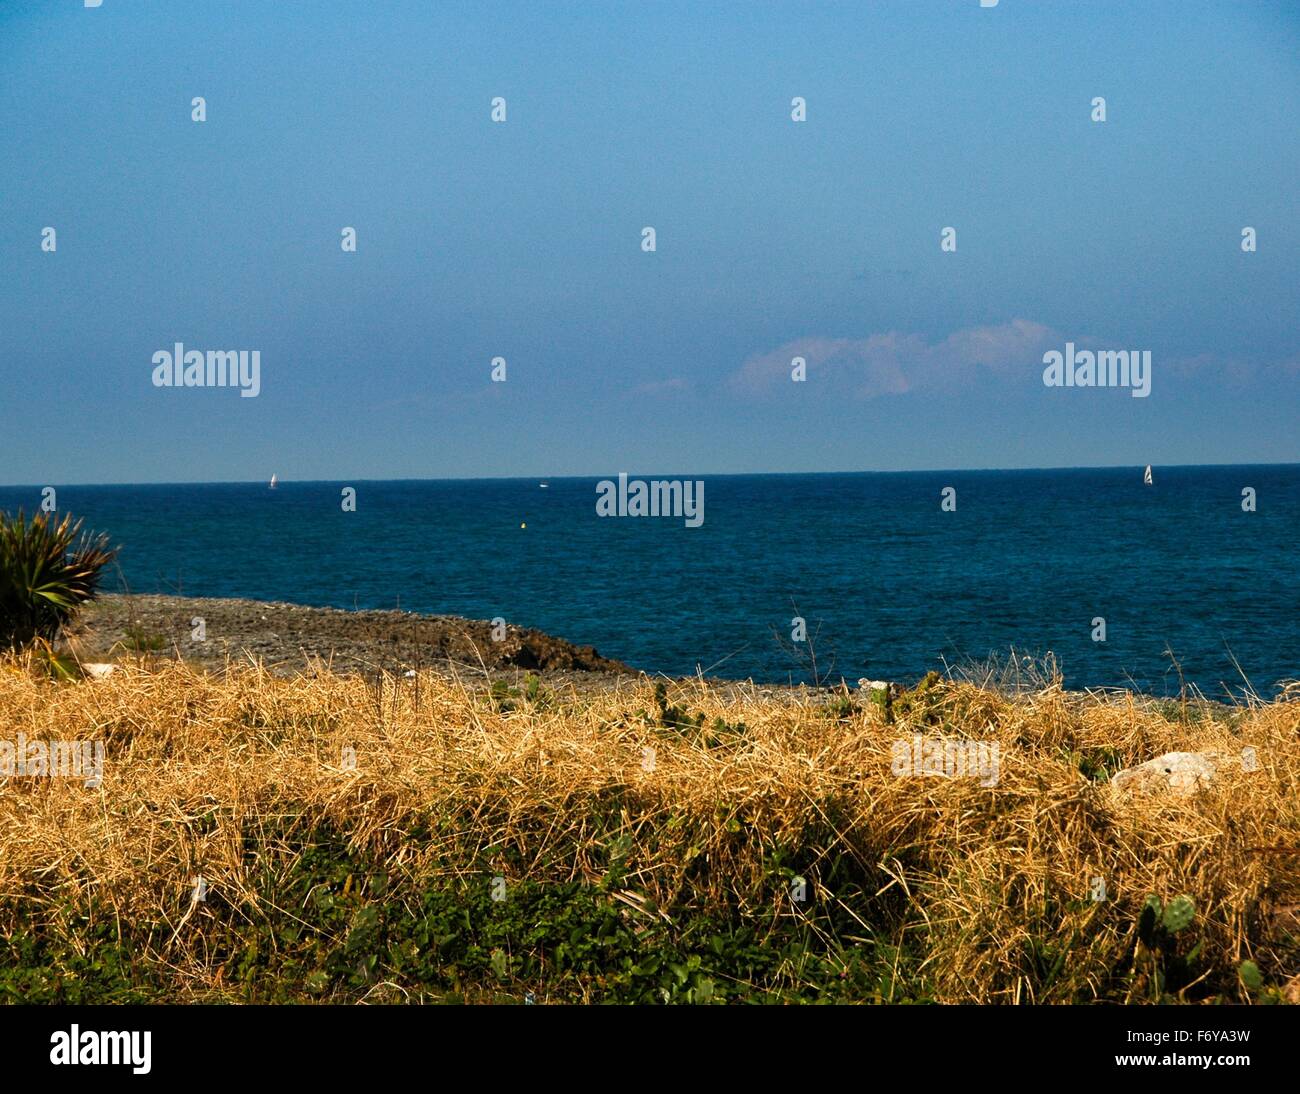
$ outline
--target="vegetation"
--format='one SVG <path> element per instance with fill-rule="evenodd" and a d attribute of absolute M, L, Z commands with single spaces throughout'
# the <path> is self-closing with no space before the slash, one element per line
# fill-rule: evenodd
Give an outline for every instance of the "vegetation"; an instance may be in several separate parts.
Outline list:
<path fill-rule="evenodd" d="M 103 739 L 108 760 L 99 787 L 72 778 L 0 777 L 0 1000 L 45 1002 L 268 1001 L 967 1002 L 971 1003 L 1294 1001 L 1300 957 L 1300 855 L 1300 773 L 1300 694 L 1175 724 L 1133 695 L 1079 696 L 1056 687 L 1010 692 L 936 677 L 897 694 L 889 715 L 859 692 L 771 691 L 688 682 L 618 683 L 584 693 L 527 679 L 521 690 L 435 675 L 277 677 L 251 666 L 207 676 L 181 663 L 140 658 L 103 679 L 60 683 L 15 656 L 0 664 L 0 742 L 39 726 L 46 740 Z M 1259 759 L 1251 770 L 1224 764 L 1213 784 L 1194 797 L 1119 796 L 1107 775 L 1174 748 L 1238 753 L 1249 744 Z M 916 733 L 998 742 L 1001 760 L 996 786 L 973 779 L 900 776 L 891 768 L 895 742 Z"/>
<path fill-rule="evenodd" d="M 15 649 L 41 642 L 48 649 L 83 604 L 95 596 L 103 571 L 117 555 L 105 537 L 82 532 L 82 522 L 67 515 L 58 521 L 41 512 L 28 521 L 21 510 L 15 519 L 0 512 L 0 649 Z"/>

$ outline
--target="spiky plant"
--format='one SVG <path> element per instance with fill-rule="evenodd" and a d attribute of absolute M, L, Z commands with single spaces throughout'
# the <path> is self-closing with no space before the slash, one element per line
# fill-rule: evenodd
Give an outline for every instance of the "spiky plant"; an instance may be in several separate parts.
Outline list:
<path fill-rule="evenodd" d="M 15 519 L 0 511 L 0 648 L 20 648 L 38 640 L 51 644 L 86 601 L 94 598 L 104 570 L 115 558 L 118 551 L 110 546 L 106 536 L 82 533 L 82 520 L 73 521 L 69 514 L 58 520 L 41 513 L 28 521 L 20 509 Z"/>

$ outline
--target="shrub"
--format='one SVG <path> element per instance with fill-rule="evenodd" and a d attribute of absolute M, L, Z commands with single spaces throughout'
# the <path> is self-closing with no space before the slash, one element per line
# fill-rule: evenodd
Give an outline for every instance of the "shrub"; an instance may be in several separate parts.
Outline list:
<path fill-rule="evenodd" d="M 116 548 L 110 547 L 106 536 L 82 533 L 82 521 L 66 515 L 57 523 L 44 513 L 33 517 L 28 523 L 21 509 L 15 519 L 0 512 L 0 648 L 19 648 L 38 640 L 53 642 L 83 604 L 95 596 L 104 569 L 116 556 Z"/>

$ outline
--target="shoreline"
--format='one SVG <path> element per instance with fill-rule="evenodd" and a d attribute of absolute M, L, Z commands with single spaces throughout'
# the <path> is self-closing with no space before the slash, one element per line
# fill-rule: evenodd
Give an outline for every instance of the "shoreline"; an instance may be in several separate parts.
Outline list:
<path fill-rule="evenodd" d="M 253 599 L 110 593 L 88 602 L 66 639 L 82 664 L 101 664 L 139 657 L 179 661 L 207 672 L 223 674 L 228 665 L 260 660 L 271 674 L 281 677 L 313 676 L 322 668 L 338 675 L 356 674 L 371 678 L 380 673 L 434 672 L 447 678 L 501 680 L 518 689 L 534 674 L 552 688 L 592 695 L 629 690 L 648 680 L 672 683 L 701 682 L 737 700 L 800 701 L 800 697 L 829 690 L 805 684 L 767 683 L 717 677 L 682 677 L 640 670 L 587 646 L 531 628 L 506 624 L 504 640 L 492 641 L 490 621 L 385 609 L 342 609 Z M 201 642 L 193 638 L 193 619 L 203 618 L 205 637 Z"/>
<path fill-rule="evenodd" d="M 135 657 L 177 660 L 209 672 L 222 673 L 232 664 L 260 662 L 275 676 L 314 676 L 318 670 L 366 676 L 431 671 L 450 677 L 500 677 L 517 686 L 534 673 L 552 686 L 571 687 L 582 693 L 607 692 L 647 679 L 681 683 L 699 681 L 741 697 L 770 699 L 840 691 L 840 683 L 768 682 L 712 676 L 680 676 L 640 670 L 595 649 L 536 629 L 506 624 L 503 638 L 494 642 L 491 621 L 386 609 L 345 609 L 242 598 L 203 597 L 108 592 L 87 603 L 66 640 L 82 664 L 104 664 Z M 1181 702 L 1177 696 L 1164 696 L 1124 687 L 1062 688 L 1063 693 L 1081 698 L 1130 697 L 1146 706 Z M 1010 685 L 1010 691 L 1041 690 L 1051 681 L 1027 676 L 1022 686 Z M 888 681 L 895 695 L 932 674 Z M 1189 695 L 1187 701 L 1227 710 L 1231 705 L 1203 696 Z M 990 676 L 982 685 L 1005 691 L 1009 685 Z M 845 678 L 843 683 L 856 693 L 862 682 Z M 203 620 L 202 638 L 196 638 L 198 619 Z"/>
<path fill-rule="evenodd" d="M 351 610 L 247 599 L 116 593 L 101 595 L 86 605 L 68 640 L 81 661 L 105 661 L 137 654 L 176 658 L 209 670 L 223 670 L 229 661 L 259 658 L 276 675 L 296 675 L 313 671 L 321 663 L 338 672 L 402 672 L 407 670 L 536 672 L 552 679 L 599 680 L 642 675 L 627 664 L 600 654 L 593 646 L 574 643 L 535 629 L 506 624 L 500 640 L 495 640 L 490 621 L 389 610 Z"/>

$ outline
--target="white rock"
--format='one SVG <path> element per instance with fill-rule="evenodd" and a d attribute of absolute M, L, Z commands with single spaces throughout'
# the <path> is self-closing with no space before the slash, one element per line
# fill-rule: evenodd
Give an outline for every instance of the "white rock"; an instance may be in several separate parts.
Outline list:
<path fill-rule="evenodd" d="M 115 670 L 116 666 L 110 663 L 82 663 L 81 667 L 86 676 L 95 679 L 101 679 L 107 677 Z"/>
<path fill-rule="evenodd" d="M 1115 791 L 1128 794 L 1154 794 L 1169 792 L 1179 796 L 1188 796 L 1211 784 L 1216 774 L 1217 754 L 1189 752 L 1169 752 L 1132 768 L 1122 770 L 1111 776 L 1110 785 Z"/>

